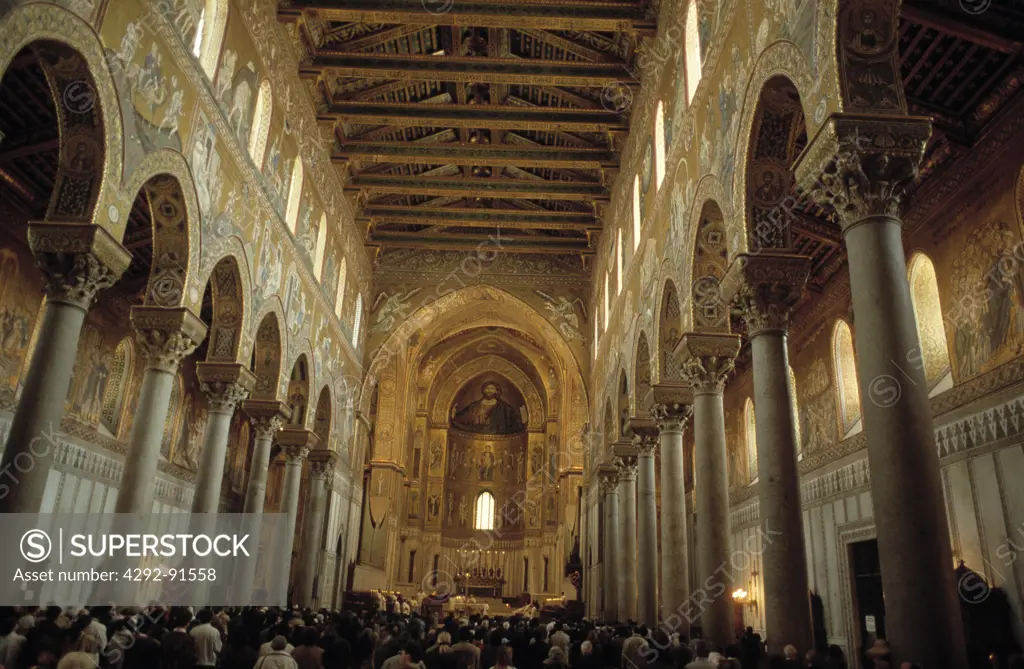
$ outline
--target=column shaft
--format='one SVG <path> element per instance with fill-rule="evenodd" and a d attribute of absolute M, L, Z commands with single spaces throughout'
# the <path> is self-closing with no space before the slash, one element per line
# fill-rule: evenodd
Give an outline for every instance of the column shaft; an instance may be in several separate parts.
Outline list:
<path fill-rule="evenodd" d="M 216 513 L 219 507 L 220 493 L 233 409 L 212 409 L 208 410 L 208 421 L 206 427 L 200 466 L 197 479 L 195 495 L 192 508 L 192 513 Z"/>
<path fill-rule="evenodd" d="M 653 444 L 649 444 L 646 451 L 642 450 L 638 457 L 638 525 L 638 621 L 652 628 L 658 623 L 658 581 L 657 510 Z"/>
<path fill-rule="evenodd" d="M 662 586 L 662 619 L 668 633 L 675 632 L 688 638 L 690 631 L 685 604 L 689 598 L 689 551 L 687 537 L 687 528 L 683 436 L 681 424 L 667 424 L 662 423 L 660 431 L 661 524 Z"/>
<path fill-rule="evenodd" d="M 781 653 L 785 645 L 792 644 L 802 653 L 813 649 L 813 631 L 810 608 L 796 449 L 796 430 L 793 421 L 793 399 L 788 377 L 789 366 L 785 330 L 766 330 L 753 336 L 751 342 L 754 373 L 754 399 L 759 477 L 758 487 L 761 529 L 766 629 L 770 653 Z"/>
<path fill-rule="evenodd" d="M 318 472 L 309 478 L 309 492 L 304 524 L 300 559 L 301 563 L 296 591 L 296 603 L 301 607 L 311 607 L 313 602 L 313 590 L 322 540 L 323 528 L 325 487 L 326 481 L 324 472 Z"/>
<path fill-rule="evenodd" d="M 619 506 L 617 490 L 613 489 L 605 492 L 604 498 L 605 526 L 604 585 L 605 621 L 620 621 L 619 593 L 617 584 L 621 577 L 618 566 L 619 542 Z"/>
<path fill-rule="evenodd" d="M 7 492 L 0 497 L 0 513 L 35 513 L 40 511 L 47 480 L 56 451 L 56 435 L 61 429 L 60 425 L 73 371 L 79 337 L 86 313 L 83 307 L 47 299 L 45 303 L 38 338 L 26 376 L 23 390 L 14 414 L 0 467 L 0 491 Z"/>
<path fill-rule="evenodd" d="M 876 215 L 847 227 L 844 235 L 849 257 L 849 270 L 856 325 L 855 341 L 869 463 L 872 474 L 871 489 L 885 591 L 886 628 L 897 662 L 908 660 L 939 669 L 967 666 L 964 638 L 954 580 L 953 563 L 928 390 L 920 363 L 920 343 L 911 300 L 899 219 Z"/>
<path fill-rule="evenodd" d="M 285 514 L 285 535 L 280 547 L 282 558 L 279 564 L 285 566 L 284 572 L 281 576 L 287 583 L 291 583 L 291 562 L 293 555 L 294 539 L 297 522 L 298 507 L 302 476 L 302 466 L 305 452 L 300 455 L 288 455 L 285 467 L 284 484 L 282 495 L 281 512 Z"/>
<path fill-rule="evenodd" d="M 699 392 L 695 390 L 694 409 L 697 536 L 697 591 L 694 595 L 691 608 L 694 614 L 700 613 L 702 636 L 715 645 L 723 648 L 733 641 L 733 607 L 729 580 L 729 510 L 723 396 L 721 392 Z"/>
<path fill-rule="evenodd" d="M 618 499 L 620 516 L 619 521 L 619 542 L 620 550 L 618 566 L 619 570 L 616 576 L 618 587 L 618 614 L 623 621 L 636 620 L 637 616 L 637 552 L 636 475 L 634 469 L 626 476 L 620 478 Z"/>
<path fill-rule="evenodd" d="M 247 514 L 262 514 L 265 506 L 266 490 L 271 453 L 273 442 L 273 430 L 268 429 L 263 431 L 255 431 L 253 450 L 248 480 L 245 492 L 243 512 Z"/>
<path fill-rule="evenodd" d="M 153 484 L 156 474 L 173 385 L 175 377 L 171 372 L 151 366 L 145 370 L 131 432 L 128 452 L 115 506 L 115 513 L 149 513 L 152 509 L 154 488 Z"/>

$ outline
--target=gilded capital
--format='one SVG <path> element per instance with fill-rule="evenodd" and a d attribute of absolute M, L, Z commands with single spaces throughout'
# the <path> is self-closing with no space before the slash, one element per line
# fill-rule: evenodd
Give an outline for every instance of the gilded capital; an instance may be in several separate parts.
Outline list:
<path fill-rule="evenodd" d="M 175 374 L 183 359 L 191 353 L 206 336 L 207 328 L 198 317 L 185 307 L 173 307 L 133 306 L 130 315 L 143 354 L 147 361 L 147 367 Z"/>
<path fill-rule="evenodd" d="M 675 351 L 684 375 L 689 382 L 694 394 L 723 394 L 726 382 L 734 367 L 734 362 L 740 348 L 740 339 L 738 335 L 728 334 L 710 334 L 688 333 L 683 335 Z"/>
<path fill-rule="evenodd" d="M 28 229 L 28 241 L 37 263 L 46 277 L 45 292 L 49 300 L 69 304 L 85 310 L 90 308 L 100 290 L 112 286 L 128 267 L 131 261 L 131 254 L 112 238 L 108 232 L 98 226 L 79 223 L 30 222 Z"/>
<path fill-rule="evenodd" d="M 931 121 L 925 117 L 854 114 L 832 114 L 804 152 L 796 167 L 798 188 L 818 203 L 835 208 L 844 231 L 852 225 L 871 217 L 899 218 L 902 201 L 908 187 L 916 178 L 926 145 L 931 135 Z"/>
<path fill-rule="evenodd" d="M 276 400 L 259 400 L 247 399 L 242 401 L 242 408 L 250 418 L 250 423 L 256 438 L 274 438 L 282 428 L 291 415 L 291 409 L 285 404 Z"/>
<path fill-rule="evenodd" d="M 639 457 L 653 457 L 657 450 L 658 442 L 657 438 L 649 434 L 636 434 L 633 438 L 633 444 Z"/>
<path fill-rule="evenodd" d="M 739 309 L 747 325 L 749 337 L 753 337 L 763 332 L 788 331 L 792 311 L 800 299 L 810 271 L 810 258 L 773 250 L 764 250 L 756 254 L 739 254 L 731 266 L 727 275 L 728 294 L 727 299 Z"/>
<path fill-rule="evenodd" d="M 692 404 L 656 404 L 652 407 L 651 414 L 660 433 L 681 431 L 692 414 Z"/>
<path fill-rule="evenodd" d="M 198 362 L 196 366 L 196 371 L 200 384 L 201 389 L 207 397 L 210 411 L 225 413 L 233 413 L 238 404 L 249 397 L 255 384 L 256 376 L 239 363 Z"/>

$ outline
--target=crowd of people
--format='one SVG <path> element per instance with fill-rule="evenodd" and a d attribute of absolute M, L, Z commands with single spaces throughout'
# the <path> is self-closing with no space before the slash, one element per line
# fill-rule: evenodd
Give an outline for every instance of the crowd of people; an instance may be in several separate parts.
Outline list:
<path fill-rule="evenodd" d="M 586 620 L 570 623 L 523 616 L 457 618 L 450 614 L 440 619 L 415 613 L 289 610 L 272 608 L 221 609 L 98 607 L 79 611 L 50 607 L 42 610 L 0 609 L 0 669 L 715 669 L 847 669 L 847 662 L 840 648 L 832 645 L 825 654 L 812 651 L 801 657 L 791 645 L 781 656 L 767 656 L 761 638 L 750 628 L 726 648 L 715 648 L 702 639 L 688 639 L 659 628 L 650 630 L 641 625 L 611 625 Z M 874 669 L 892 669 L 886 648 L 878 646 L 867 656 Z M 920 669 L 905 662 L 900 669 Z"/>

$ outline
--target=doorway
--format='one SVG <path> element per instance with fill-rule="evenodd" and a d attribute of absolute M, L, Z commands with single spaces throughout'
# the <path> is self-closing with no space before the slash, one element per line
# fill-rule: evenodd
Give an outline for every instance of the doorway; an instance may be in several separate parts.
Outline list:
<path fill-rule="evenodd" d="M 872 646 L 875 640 L 886 638 L 884 595 L 877 540 L 873 539 L 848 544 L 852 583 L 853 607 L 855 618 L 854 628 L 857 632 L 856 651 L 860 666 L 866 666 L 864 653 Z"/>

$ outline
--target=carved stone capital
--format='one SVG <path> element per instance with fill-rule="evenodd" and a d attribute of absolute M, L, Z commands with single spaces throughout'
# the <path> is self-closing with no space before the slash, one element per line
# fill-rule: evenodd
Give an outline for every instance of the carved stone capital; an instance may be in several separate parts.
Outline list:
<path fill-rule="evenodd" d="M 291 415 L 291 409 L 282 402 L 274 400 L 259 400 L 247 399 L 242 402 L 242 408 L 250 418 L 250 423 L 256 438 L 274 438 L 282 428 Z"/>
<path fill-rule="evenodd" d="M 283 449 L 290 462 L 301 453 L 301 457 L 305 457 L 310 451 L 317 448 L 319 443 L 319 439 L 316 434 L 311 431 L 296 425 L 287 425 L 278 433 L 277 442 Z"/>
<path fill-rule="evenodd" d="M 130 316 L 143 354 L 147 362 L 147 368 L 158 369 L 172 374 L 176 373 L 182 360 L 192 352 L 206 336 L 207 328 L 198 317 L 185 307 L 172 307 L 132 306 Z"/>
<path fill-rule="evenodd" d="M 689 381 L 694 394 L 722 394 L 729 374 L 733 371 L 735 360 L 740 348 L 740 339 L 738 335 L 726 334 L 709 334 L 685 333 L 674 351 L 684 375 Z"/>
<path fill-rule="evenodd" d="M 618 472 L 618 483 L 627 482 L 625 483 L 635 482 L 637 477 L 637 462 L 635 456 L 627 456 L 625 457 L 617 457 L 613 460 L 613 464 L 616 468 Z"/>
<path fill-rule="evenodd" d="M 692 404 L 657 404 L 652 407 L 651 413 L 659 432 L 676 432 L 681 431 L 692 414 Z"/>
<path fill-rule="evenodd" d="M 282 452 L 286 458 L 287 464 L 291 465 L 296 464 L 300 464 L 308 455 L 310 451 L 308 447 L 301 445 L 292 445 L 283 446 Z"/>
<path fill-rule="evenodd" d="M 310 451 L 308 458 L 311 466 L 310 473 L 313 478 L 327 480 L 333 478 L 333 474 L 337 463 L 339 459 L 337 453 L 326 449 L 318 449 Z"/>
<path fill-rule="evenodd" d="M 207 398 L 210 411 L 232 414 L 240 402 L 248 398 L 255 385 L 256 378 L 254 374 L 239 363 L 197 362 L 196 371 L 200 386 Z"/>
<path fill-rule="evenodd" d="M 599 484 L 602 495 L 612 494 L 617 493 L 618 475 L 618 469 L 612 464 L 603 464 L 598 469 Z"/>
<path fill-rule="evenodd" d="M 804 152 L 796 167 L 798 188 L 820 204 L 834 207 L 844 232 L 851 226 L 871 217 L 899 219 L 901 204 L 907 188 L 915 180 L 931 131 L 931 121 L 925 117 L 854 114 L 832 114 Z"/>
<path fill-rule="evenodd" d="M 811 263 L 809 258 L 772 250 L 765 250 L 756 254 L 739 254 L 728 271 L 726 283 L 728 288 L 727 299 L 739 309 L 747 325 L 749 338 L 764 332 L 788 330 L 792 310 L 800 299 L 810 271 Z"/>
<path fill-rule="evenodd" d="M 649 434 L 635 434 L 633 438 L 633 444 L 637 452 L 638 457 L 653 457 L 657 451 L 658 443 L 656 436 Z"/>
<path fill-rule="evenodd" d="M 28 228 L 28 241 L 37 263 L 47 278 L 45 292 L 49 300 L 69 304 L 85 310 L 90 308 L 98 292 L 114 284 L 128 267 L 131 261 L 131 254 L 99 226 L 79 223 L 30 222 Z"/>

